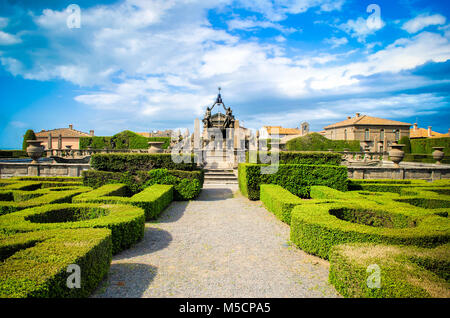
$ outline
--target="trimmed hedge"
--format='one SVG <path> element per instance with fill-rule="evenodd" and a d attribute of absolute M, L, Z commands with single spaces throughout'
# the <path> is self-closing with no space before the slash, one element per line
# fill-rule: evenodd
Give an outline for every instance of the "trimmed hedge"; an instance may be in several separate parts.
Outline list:
<path fill-rule="evenodd" d="M 93 203 L 116 204 L 128 204 L 142 208 L 145 212 L 145 219 L 148 221 L 157 218 L 161 213 L 173 200 L 173 186 L 169 185 L 154 185 L 147 188 L 143 191 L 131 197 L 125 197 L 129 192 L 128 187 L 123 184 L 109 184 L 101 187 L 91 192 L 85 193 L 73 198 L 73 203 Z"/>
<path fill-rule="evenodd" d="M 66 182 L 44 181 L 27 181 L 13 180 L 9 179 L 8 181 L 4 180 L 0 181 L 0 184 L 3 184 L 0 190 L 14 190 L 33 191 L 39 189 L 53 188 L 62 187 L 76 187 L 83 186 L 83 183 L 78 181 L 74 182 L 70 181 Z"/>
<path fill-rule="evenodd" d="M 85 149 L 89 146 L 93 147 L 93 149 L 105 149 L 103 148 L 112 149 L 146 149 L 149 147 L 148 142 L 151 141 L 160 141 L 164 142 L 161 149 L 166 149 L 170 146 L 171 138 L 169 137 L 145 137 L 128 130 L 125 130 L 113 136 L 107 137 L 101 137 L 97 136 L 91 137 L 81 137 L 79 143 L 80 149 Z M 112 148 L 111 140 L 115 143 L 115 147 Z"/>
<path fill-rule="evenodd" d="M 0 190 L 0 215 L 7 214 L 24 209 L 48 204 L 61 203 L 71 203 L 73 197 L 92 190 L 90 187 L 81 187 L 67 188 L 61 187 L 59 188 L 49 188 L 32 191 L 10 190 Z"/>
<path fill-rule="evenodd" d="M 450 137 L 445 137 L 443 138 L 433 138 L 415 139 L 411 139 L 411 152 L 414 154 L 431 154 L 434 150 L 431 148 L 436 147 L 444 147 L 444 152 L 446 156 L 450 156 Z"/>
<path fill-rule="evenodd" d="M 315 165 L 285 164 L 280 164 L 276 173 L 270 174 L 261 174 L 261 167 L 268 167 L 268 165 L 260 165 L 256 164 L 240 163 L 238 167 L 238 177 L 239 187 L 242 194 L 252 200 L 258 200 L 260 193 L 260 184 L 276 184 L 281 186 L 293 194 L 302 198 L 309 198 L 310 194 L 310 187 L 314 185 L 323 185 L 343 191 L 347 191 L 347 167 L 343 166 Z"/>
<path fill-rule="evenodd" d="M 433 249 L 367 244 L 342 244 L 333 247 L 330 254 L 330 265 L 329 280 L 335 287 L 339 293 L 345 297 L 396 298 L 419 298 L 430 297 L 435 298 L 450 297 L 449 271 L 450 265 L 450 244 L 445 244 Z M 378 264 L 380 271 L 380 288 L 369 288 L 367 283 L 373 272 L 367 268 L 373 264 Z"/>
<path fill-rule="evenodd" d="M 279 164 L 296 164 L 319 165 L 340 165 L 342 161 L 342 155 L 337 153 L 325 152 L 287 151 L 280 151 L 279 154 Z M 248 164 L 251 156 L 256 156 L 257 161 L 258 165 L 262 163 L 260 156 L 270 156 L 272 152 L 256 151 L 252 151 L 250 152 L 246 152 L 246 161 Z"/>
<path fill-rule="evenodd" d="M 85 203 L 81 204 L 66 204 L 54 204 L 31 208 L 5 215 L 0 216 L 0 233 L 7 234 L 12 234 L 20 232 L 29 232 L 56 229 L 79 228 L 108 228 L 112 231 L 113 254 L 117 253 L 132 246 L 143 238 L 145 222 L 145 212 L 140 208 L 129 205 L 109 205 L 89 204 Z"/>
<path fill-rule="evenodd" d="M 354 152 L 359 152 L 361 149 L 360 145 L 360 141 L 356 140 L 351 140 L 347 141 L 343 140 L 331 140 L 317 133 L 312 133 L 305 136 L 292 139 L 287 142 L 286 145 L 287 150 L 294 151 L 326 151 L 330 149 L 337 151 L 342 151 L 347 148 Z"/>
<path fill-rule="evenodd" d="M 274 213 L 277 218 L 286 223 L 290 225 L 291 217 L 291 212 L 294 207 L 302 203 L 302 199 L 294 195 L 280 186 L 274 185 L 262 184 L 260 187 L 260 198 L 264 205 L 270 212 Z"/>
<path fill-rule="evenodd" d="M 164 168 L 170 170 L 182 170 L 191 171 L 196 170 L 196 164 L 194 161 L 194 155 L 179 155 L 181 159 L 187 162 L 175 163 L 172 159 L 172 154 L 132 154 L 122 153 L 120 154 L 94 154 L 91 158 L 91 167 L 97 170 L 115 172 L 123 172 L 128 171 L 132 173 L 139 171 L 147 171 L 153 169 Z"/>
<path fill-rule="evenodd" d="M 296 207 L 292 211 L 290 240 L 306 252 L 328 259 L 330 250 L 333 246 L 346 243 L 363 242 L 404 245 L 414 245 L 424 247 L 432 247 L 448 242 L 450 238 L 450 219 L 432 214 L 428 211 L 414 207 L 406 207 L 400 204 L 382 206 L 370 201 L 354 200 L 347 200 L 341 202 L 316 204 L 314 202 L 306 203 Z"/>
<path fill-rule="evenodd" d="M 0 150 L 0 158 L 27 158 L 28 156 L 26 150 Z"/>
<path fill-rule="evenodd" d="M 0 298 L 64 298 L 87 297 L 93 292 L 108 272 L 111 261 L 112 246 L 111 231 L 106 229 L 77 229 L 73 230 L 53 230 L 16 234 L 0 239 L 0 275 Z M 73 263 L 81 267 L 81 288 L 67 288 L 67 279 L 72 274 L 67 272 L 67 267 Z"/>
<path fill-rule="evenodd" d="M 174 200 L 188 200 L 198 197 L 204 182 L 204 171 L 202 170 L 189 171 L 173 170 L 166 170 L 169 175 L 172 182 L 160 182 L 162 181 L 152 177 L 152 173 L 158 170 L 164 170 L 166 169 L 154 169 L 149 172 L 139 171 L 133 175 L 127 172 L 123 173 L 117 172 L 95 171 L 93 170 L 83 171 L 83 184 L 94 188 L 98 188 L 106 184 L 123 183 L 129 187 L 132 193 L 137 193 L 143 190 L 147 187 L 154 184 L 170 184 L 174 185 Z"/>

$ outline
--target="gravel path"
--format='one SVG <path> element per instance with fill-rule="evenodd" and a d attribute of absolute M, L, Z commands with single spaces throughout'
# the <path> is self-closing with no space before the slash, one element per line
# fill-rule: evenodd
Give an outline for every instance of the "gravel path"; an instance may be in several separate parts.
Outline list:
<path fill-rule="evenodd" d="M 261 202 L 251 202 L 240 194 L 236 186 L 207 185 L 203 190 L 199 199 L 191 202 L 173 202 L 156 222 L 147 223 L 144 239 L 134 247 L 114 256 L 108 277 L 95 292 L 93 297 L 299 297 L 334 297 L 338 296 L 333 287 L 327 283 L 328 273 L 328 262 L 305 253 L 289 243 L 289 226 L 280 221 L 263 207 Z"/>

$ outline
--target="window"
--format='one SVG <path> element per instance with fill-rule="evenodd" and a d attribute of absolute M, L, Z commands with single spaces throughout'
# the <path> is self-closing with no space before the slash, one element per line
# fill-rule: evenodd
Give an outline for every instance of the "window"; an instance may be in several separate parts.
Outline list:
<path fill-rule="evenodd" d="M 347 140 L 347 129 L 345 129 L 344 132 L 344 140 Z"/>
<path fill-rule="evenodd" d="M 369 129 L 365 129 L 365 140 L 367 140 L 365 141 L 370 140 L 370 133 Z"/>
<path fill-rule="evenodd" d="M 397 130 L 395 130 L 395 140 L 398 141 L 399 141 L 400 137 L 400 132 L 397 128 Z"/>
<path fill-rule="evenodd" d="M 384 139 L 384 129 L 381 129 L 380 132 L 380 141 L 383 141 Z"/>

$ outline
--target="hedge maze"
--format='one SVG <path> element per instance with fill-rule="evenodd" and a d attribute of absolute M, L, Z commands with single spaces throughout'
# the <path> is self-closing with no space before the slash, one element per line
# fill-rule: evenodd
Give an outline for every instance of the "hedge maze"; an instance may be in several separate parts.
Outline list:
<path fill-rule="evenodd" d="M 131 247 L 143 238 L 146 220 L 156 219 L 173 200 L 174 192 L 172 185 L 154 184 L 137 193 L 133 193 L 127 184 L 108 184 L 95 189 L 83 185 L 83 178 L 61 178 L 27 177 L 0 180 L 0 298 L 11 297 L 15 298 L 30 297 L 88 297 L 108 273 L 112 255 Z M 79 266 L 81 274 L 81 288 L 71 288 L 67 287 L 68 266 L 74 264 Z"/>
<path fill-rule="evenodd" d="M 280 167 L 277 174 L 268 177 L 258 174 L 258 165 L 241 164 L 239 179 L 241 192 L 250 199 L 260 199 L 267 209 L 282 221 L 290 225 L 290 239 L 298 247 L 306 252 L 330 260 L 330 269 L 329 280 L 344 297 L 450 297 L 450 218 L 450 180 L 441 180 L 433 182 L 418 180 L 346 180 L 344 185 L 341 178 L 341 171 L 330 165 L 297 165 L 288 163 L 289 168 Z M 371 274 L 368 270 L 373 263 L 380 267 L 381 283 L 380 288 L 369 287 L 367 282 Z M 292 176 L 301 176 L 293 170 L 304 171 L 310 176 L 316 171 L 320 171 L 319 178 L 307 178 L 293 186 Z M 298 184 L 303 185 L 303 190 L 299 190 Z"/>

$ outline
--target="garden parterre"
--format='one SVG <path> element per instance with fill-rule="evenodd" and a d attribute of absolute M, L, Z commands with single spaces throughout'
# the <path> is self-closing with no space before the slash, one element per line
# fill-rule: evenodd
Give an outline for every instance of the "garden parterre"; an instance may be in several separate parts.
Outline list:
<path fill-rule="evenodd" d="M 82 178 L 27 178 L 0 179 L 0 279 L 0 297 L 86 297 L 95 289 L 107 273 L 113 255 L 132 246 L 143 238 L 146 219 L 154 219 L 169 205 L 173 198 L 173 186 L 155 184 L 132 196 L 125 184 L 110 184 L 95 190 L 90 187 L 82 186 Z M 66 285 L 67 267 L 70 263 L 80 266 L 82 274 L 81 288 L 68 289 Z"/>
<path fill-rule="evenodd" d="M 448 217 L 450 206 L 450 180 L 441 180 L 434 182 L 415 180 L 351 180 L 348 187 L 354 191 L 344 192 L 324 186 L 310 186 L 310 200 L 301 199 L 280 186 L 261 184 L 261 200 L 266 208 L 291 226 L 291 241 L 306 252 L 330 260 L 330 280 L 342 295 L 349 297 L 449 297 L 449 260 L 448 250 L 450 239 L 450 221 Z M 369 274 L 366 270 L 369 264 L 378 264 L 381 268 L 381 288 L 372 289 L 366 286 Z M 406 275 L 402 275 L 402 271 L 406 271 Z M 388 250 L 396 252 L 382 252 Z M 401 256 L 406 254 L 412 257 Z"/>

